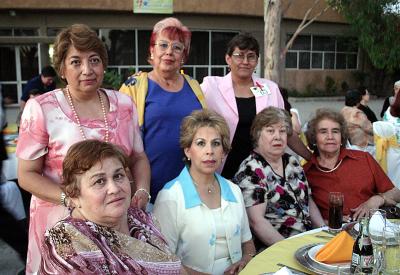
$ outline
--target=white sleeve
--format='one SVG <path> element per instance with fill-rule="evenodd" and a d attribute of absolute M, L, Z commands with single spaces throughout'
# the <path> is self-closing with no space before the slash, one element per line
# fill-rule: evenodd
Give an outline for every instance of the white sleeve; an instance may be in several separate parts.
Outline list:
<path fill-rule="evenodd" d="M 170 190 L 164 190 L 166 189 L 160 191 L 154 204 L 153 213 L 160 225 L 162 234 L 163 234 L 167 241 L 171 251 L 176 254 L 178 243 L 179 238 L 178 219 L 178 206 L 176 200 L 169 195 L 171 194 Z"/>

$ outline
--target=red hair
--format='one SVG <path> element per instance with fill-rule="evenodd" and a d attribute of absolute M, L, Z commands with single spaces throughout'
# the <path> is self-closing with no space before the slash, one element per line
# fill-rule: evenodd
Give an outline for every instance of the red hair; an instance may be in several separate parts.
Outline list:
<path fill-rule="evenodd" d="M 155 24 L 150 40 L 149 53 L 150 57 L 151 50 L 154 46 L 159 35 L 161 34 L 172 40 L 177 40 L 181 42 L 184 46 L 183 57 L 184 61 L 187 61 L 189 55 L 191 38 L 191 33 L 189 29 L 181 23 L 178 19 L 171 17 L 164 19 Z M 150 59 L 147 60 L 150 62 Z"/>

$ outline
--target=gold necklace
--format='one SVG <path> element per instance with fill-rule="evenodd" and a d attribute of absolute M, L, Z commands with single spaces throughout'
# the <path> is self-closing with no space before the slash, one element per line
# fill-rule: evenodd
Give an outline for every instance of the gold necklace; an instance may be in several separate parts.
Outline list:
<path fill-rule="evenodd" d="M 215 177 L 211 183 L 207 185 L 207 190 L 209 194 L 211 194 L 215 191 L 215 187 L 214 185 L 215 181 Z M 198 189 L 199 187 L 199 185 L 195 182 L 193 178 L 192 179 L 192 180 L 194 184 Z"/>
<path fill-rule="evenodd" d="M 319 167 L 318 162 L 317 160 L 316 164 L 316 168 L 320 171 L 325 173 L 329 173 L 335 171 L 341 164 L 343 160 L 342 158 L 339 163 L 336 166 L 329 170 L 325 170 Z"/>
<path fill-rule="evenodd" d="M 68 85 L 65 89 L 69 104 L 72 111 L 77 124 L 81 135 L 84 140 L 88 139 L 87 138 L 83 130 L 79 117 L 77 113 L 74 105 L 72 99 L 69 89 Z M 101 96 L 101 94 L 99 90 L 97 90 L 97 92 L 99 99 L 103 116 L 105 128 L 105 133 L 104 140 L 105 142 L 109 142 L 109 125 L 105 108 L 105 105 Z"/>

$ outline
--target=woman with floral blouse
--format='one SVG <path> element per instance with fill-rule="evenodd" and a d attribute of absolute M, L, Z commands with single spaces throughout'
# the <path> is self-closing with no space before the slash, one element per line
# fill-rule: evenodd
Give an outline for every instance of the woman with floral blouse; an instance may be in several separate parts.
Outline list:
<path fill-rule="evenodd" d="M 233 180 L 241 188 L 250 223 L 251 228 L 255 236 L 257 248 L 265 247 L 285 238 L 309 230 L 314 226 L 318 227 L 325 224 L 317 207 L 312 199 L 310 190 L 302 168 L 295 157 L 284 152 L 287 146 L 287 137 L 292 131 L 290 116 L 283 110 L 275 107 L 268 107 L 255 116 L 251 129 L 251 134 L 254 149 L 251 153 L 241 164 Z"/>

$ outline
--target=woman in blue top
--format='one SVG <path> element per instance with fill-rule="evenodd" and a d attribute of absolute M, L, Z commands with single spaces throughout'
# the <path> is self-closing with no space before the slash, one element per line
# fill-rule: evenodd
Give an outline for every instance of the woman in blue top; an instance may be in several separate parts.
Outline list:
<path fill-rule="evenodd" d="M 143 73 L 130 77 L 123 85 L 120 90 L 133 98 L 138 110 L 139 124 L 142 131 L 145 151 L 150 161 L 151 169 L 151 182 L 150 191 L 152 204 L 158 193 L 162 188 L 164 184 L 177 176 L 184 166 L 183 160 L 183 154 L 179 146 L 179 129 L 182 119 L 194 110 L 205 108 L 205 101 L 198 82 L 186 75 L 179 74 L 181 67 L 188 58 L 190 46 L 191 33 L 187 27 L 183 26 L 181 22 L 175 18 L 167 18 L 155 24 L 150 40 L 149 55 L 148 61 L 153 66 L 153 70 L 148 73 Z"/>

